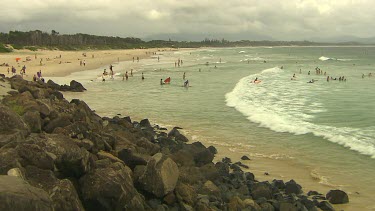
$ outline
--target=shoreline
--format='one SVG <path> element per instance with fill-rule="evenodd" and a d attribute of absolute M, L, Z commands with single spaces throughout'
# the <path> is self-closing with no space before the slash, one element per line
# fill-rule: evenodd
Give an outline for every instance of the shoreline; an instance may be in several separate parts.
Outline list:
<path fill-rule="evenodd" d="M 94 69 L 95 69 L 115 63 L 115 62 L 128 61 L 135 59 L 135 64 L 137 61 L 137 56 L 140 59 L 150 58 L 154 55 L 157 55 L 166 51 L 178 51 L 178 49 L 166 48 L 154 48 L 150 49 L 137 49 L 115 50 L 99 50 L 77 51 L 63 51 L 41 50 L 36 51 L 24 50 L 16 50 L 10 53 L 0 53 L 0 64 L 7 64 L 10 66 L 0 66 L 0 73 L 2 73 L 9 77 L 13 75 L 7 73 L 7 69 L 13 66 L 16 68 L 18 74 L 24 64 L 26 67 L 26 76 L 23 78 L 27 80 L 32 80 L 33 75 L 38 71 L 42 70 L 42 77 L 64 77 L 70 75 L 71 73 Z M 80 62 L 85 62 L 85 65 L 80 65 Z M 20 58 L 19 62 L 16 62 L 16 58 Z M 120 71 L 115 69 L 115 72 Z"/>

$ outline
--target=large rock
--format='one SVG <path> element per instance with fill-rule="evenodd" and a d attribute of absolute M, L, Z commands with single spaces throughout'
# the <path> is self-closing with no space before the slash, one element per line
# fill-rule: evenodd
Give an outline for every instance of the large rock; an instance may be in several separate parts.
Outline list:
<path fill-rule="evenodd" d="M 204 183 L 204 184 L 200 191 L 201 194 L 212 195 L 219 197 L 221 193 L 220 190 L 212 181 L 208 180 Z"/>
<path fill-rule="evenodd" d="M 22 167 L 22 166 L 19 161 L 20 161 L 21 157 L 20 159 L 19 157 L 16 150 L 13 148 L 1 148 L 0 151 L 0 174 L 4 175 L 7 174 L 8 171 L 13 168 L 18 168 Z"/>
<path fill-rule="evenodd" d="M 30 185 L 19 177 L 9 176 L 0 176 L 0 210 L 14 211 L 25 210 L 35 211 L 44 210 L 42 211 L 54 210 L 51 199 L 45 191 L 41 189 L 34 187 Z"/>
<path fill-rule="evenodd" d="M 162 197 L 175 189 L 176 184 L 179 176 L 179 170 L 176 163 L 171 159 L 164 156 L 160 153 L 156 153 L 153 157 L 147 164 L 144 174 L 140 176 L 138 182 L 142 185 L 143 189 L 153 194 L 158 197 Z"/>
<path fill-rule="evenodd" d="M 0 105 L 0 134 L 8 135 L 10 134 L 14 134 L 14 133 L 18 134 L 16 137 L 12 136 L 5 139 L 0 140 L 0 147 L 2 147 L 3 146 L 11 141 L 17 140 L 21 139 L 29 134 L 29 130 L 27 126 L 23 121 L 21 117 L 15 112 L 20 112 L 21 116 L 23 113 L 23 108 L 15 104 L 11 104 L 11 108 L 5 107 L 7 106 Z"/>
<path fill-rule="evenodd" d="M 289 180 L 291 181 L 285 183 L 285 190 L 286 194 L 290 194 L 292 193 L 297 194 L 297 195 L 302 193 L 302 187 L 293 180 Z"/>
<path fill-rule="evenodd" d="M 197 199 L 197 194 L 194 189 L 194 188 L 190 186 L 180 182 L 176 187 L 175 191 L 177 198 L 180 203 L 183 203 L 191 206 L 195 206 L 194 205 Z"/>
<path fill-rule="evenodd" d="M 330 203 L 335 204 L 342 204 L 347 203 L 349 202 L 349 198 L 347 194 L 343 191 L 339 190 L 330 190 L 326 195 L 327 201 L 328 199 Z"/>
<path fill-rule="evenodd" d="M 82 85 L 82 84 L 74 80 L 73 79 L 70 83 L 70 91 L 75 92 L 82 92 L 86 90 Z"/>
<path fill-rule="evenodd" d="M 41 131 L 41 122 L 40 113 L 37 111 L 27 111 L 23 116 L 23 118 L 29 127 L 31 132 L 36 133 L 42 132 Z"/>
<path fill-rule="evenodd" d="M 146 210 L 146 205 L 144 199 L 133 186 L 132 173 L 130 169 L 120 163 L 114 163 L 105 168 L 96 169 L 88 173 L 80 179 L 81 190 L 86 210 Z"/>
<path fill-rule="evenodd" d="M 52 133 L 53 132 L 55 128 L 59 127 L 63 127 L 67 126 L 71 124 L 71 117 L 68 115 L 64 115 L 60 116 L 55 119 L 54 119 L 47 124 L 43 129 L 48 133 Z"/>
<path fill-rule="evenodd" d="M 18 153 L 19 157 L 23 158 L 22 159 L 21 161 L 23 165 L 23 166 L 32 165 L 36 166 L 42 169 L 45 169 L 54 170 L 54 162 L 55 156 L 47 152 L 39 146 L 34 144 L 23 143 L 23 144 L 18 145 L 16 149 Z"/>
<path fill-rule="evenodd" d="M 71 181 L 67 179 L 62 179 L 64 180 L 61 180 L 49 191 L 51 199 L 52 199 L 54 207 L 56 211 L 72 210 L 79 211 L 83 211 L 85 210 L 72 183 Z"/>
<path fill-rule="evenodd" d="M 32 134 L 25 142 L 17 147 L 26 149 L 22 151 L 23 158 L 26 159 L 24 163 L 30 162 L 35 165 L 41 166 L 35 162 L 39 159 L 39 154 L 34 154 L 26 153 L 27 147 L 34 145 L 35 150 L 42 151 L 40 152 L 47 155 L 43 157 L 46 162 L 49 161 L 48 156 L 52 158 L 54 164 L 59 172 L 66 176 L 79 177 L 88 171 L 90 167 L 89 164 L 89 152 L 83 148 L 78 147 L 73 140 L 68 137 L 55 134 Z M 27 144 L 23 148 L 23 144 Z"/>
<path fill-rule="evenodd" d="M 251 193 L 254 199 L 258 199 L 262 197 L 266 198 L 267 199 L 272 199 L 273 194 L 273 190 L 271 185 L 267 182 L 259 182 L 261 183 L 256 183 L 252 188 Z"/>
<path fill-rule="evenodd" d="M 122 150 L 118 152 L 118 158 L 120 159 L 128 166 L 133 170 L 137 165 L 147 165 L 147 163 L 151 158 L 152 157 L 147 155 L 135 153 L 128 149 L 122 149 Z"/>

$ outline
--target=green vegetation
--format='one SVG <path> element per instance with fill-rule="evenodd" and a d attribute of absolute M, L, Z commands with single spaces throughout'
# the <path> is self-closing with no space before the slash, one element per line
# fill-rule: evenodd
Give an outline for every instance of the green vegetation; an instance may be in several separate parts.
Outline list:
<path fill-rule="evenodd" d="M 5 53 L 12 52 L 12 49 L 5 47 L 3 43 L 2 45 L 0 42 L 0 53 Z"/>
<path fill-rule="evenodd" d="M 118 49 L 150 48 L 161 48 L 165 47 L 170 48 L 187 48 L 210 47 L 234 47 L 257 46 L 307 46 L 330 45 L 355 45 L 360 43 L 337 43 L 333 44 L 325 43 L 318 43 L 306 41 L 251 41 L 247 40 L 235 41 L 230 41 L 223 39 L 219 40 L 215 39 L 208 39 L 198 42 L 176 41 L 154 40 L 146 42 L 138 38 L 130 37 L 123 38 L 119 37 L 101 36 L 77 33 L 79 34 L 70 35 L 60 34 L 54 30 L 49 33 L 38 30 L 28 32 L 12 31 L 8 33 L 0 33 L 0 43 L 11 44 L 16 49 L 28 49 L 34 51 L 41 48 L 45 49 L 74 50 L 82 50 L 93 49 L 97 50 Z"/>

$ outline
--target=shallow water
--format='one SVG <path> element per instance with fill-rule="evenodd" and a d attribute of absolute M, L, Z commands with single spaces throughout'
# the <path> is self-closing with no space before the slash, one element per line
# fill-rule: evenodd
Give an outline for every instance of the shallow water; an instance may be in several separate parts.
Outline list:
<path fill-rule="evenodd" d="M 168 52 L 159 55 L 160 63 L 155 57 L 138 63 L 124 62 L 115 65 L 115 71 L 124 73 L 134 68 L 134 76 L 125 81 L 120 77 L 102 82 L 98 77 L 105 67 L 95 70 L 76 73 L 64 78 L 52 78 L 59 83 L 67 82 L 73 79 L 80 81 L 89 90 L 85 93 L 65 93 L 66 98 L 81 98 L 100 115 L 113 116 L 120 114 L 124 116 L 128 115 L 136 119 L 147 118 L 152 122 L 167 126 L 177 125 L 186 129 L 185 133 L 195 140 L 201 140 L 209 144 L 214 144 L 231 157 L 237 157 L 244 154 L 250 155 L 256 161 L 250 165 L 257 169 L 259 177 L 266 179 L 262 171 L 271 171 L 272 176 L 286 179 L 295 178 L 297 182 L 306 183 L 312 188 L 323 191 L 334 188 L 339 188 L 347 191 L 352 199 L 348 208 L 375 209 L 375 205 L 361 205 L 365 201 L 371 201 L 371 194 L 375 193 L 375 183 L 372 176 L 375 172 L 375 127 L 373 118 L 375 114 L 375 77 L 366 77 L 369 72 L 375 73 L 375 48 L 369 47 L 276 47 L 272 48 L 245 48 L 201 49 L 188 51 Z M 347 82 L 326 81 L 327 76 L 338 78 L 345 75 Z M 184 72 L 191 85 L 189 88 L 182 87 L 184 81 L 182 77 Z M 171 77 L 171 84 L 160 86 L 160 79 Z M 182 67 L 174 67 L 178 57 L 184 61 Z M 326 76 L 314 74 L 316 66 L 320 68 Z M 250 83 L 257 77 L 263 81 L 258 84 Z M 141 72 L 144 72 L 145 80 L 141 81 Z M 318 80 L 314 83 L 306 83 L 312 79 Z M 297 80 L 290 80 L 295 73 Z M 364 79 L 361 74 L 367 74 Z"/>

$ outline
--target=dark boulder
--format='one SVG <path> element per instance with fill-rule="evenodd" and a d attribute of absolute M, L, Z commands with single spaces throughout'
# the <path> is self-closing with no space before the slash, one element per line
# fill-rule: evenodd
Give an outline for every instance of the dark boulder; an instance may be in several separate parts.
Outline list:
<path fill-rule="evenodd" d="M 347 203 L 349 202 L 349 198 L 347 194 L 343 191 L 339 190 L 330 190 L 326 195 L 327 201 L 328 199 L 330 203 L 335 204 L 342 204 Z"/>
<path fill-rule="evenodd" d="M 293 204 L 288 202 L 281 202 L 279 206 L 280 206 L 280 211 L 296 211 L 300 210 Z"/>
<path fill-rule="evenodd" d="M 148 156 L 143 154 L 133 153 L 131 150 L 127 149 L 122 149 L 122 150 L 118 152 L 118 158 L 120 159 L 128 166 L 133 170 L 138 165 L 147 165 L 147 163 L 151 158 L 151 156 Z"/>
<path fill-rule="evenodd" d="M 42 210 L 44 211 L 53 210 L 52 202 L 49 196 L 44 190 L 34 187 L 30 185 L 19 177 L 11 176 L 0 176 L 0 210 L 14 211 L 25 210 L 35 211 Z"/>
<path fill-rule="evenodd" d="M 290 194 L 292 193 L 297 194 L 297 195 L 302 193 L 302 187 L 293 180 L 289 180 L 291 181 L 285 183 L 285 190 L 286 194 Z"/>
<path fill-rule="evenodd" d="M 251 159 L 247 156 L 245 155 L 241 157 L 241 160 L 249 160 Z"/>
<path fill-rule="evenodd" d="M 179 170 L 176 163 L 171 159 L 167 157 L 162 155 L 161 153 L 158 153 L 153 156 L 151 160 L 149 160 L 147 164 L 146 169 L 143 174 L 140 176 L 138 181 L 141 185 L 144 190 L 153 194 L 158 197 L 162 197 L 174 190 L 179 176 Z"/>
<path fill-rule="evenodd" d="M 47 84 L 47 86 L 55 90 L 59 90 L 60 89 L 60 85 L 52 81 L 53 80 L 48 80 L 46 84 Z"/>
<path fill-rule="evenodd" d="M 53 132 L 55 128 L 59 127 L 63 127 L 62 128 L 70 125 L 71 123 L 71 116 L 69 115 L 62 115 L 54 119 L 47 124 L 43 129 L 48 133 L 52 133 Z"/>
<path fill-rule="evenodd" d="M 8 170 L 12 169 L 13 168 L 21 168 L 22 166 L 20 162 L 21 158 L 18 156 L 17 151 L 16 149 L 12 148 L 4 148 L 4 147 L 0 149 L 0 174 L 4 175 L 7 174 Z"/>
<path fill-rule="evenodd" d="M 146 128 L 151 129 L 152 127 L 148 119 L 144 119 L 140 121 L 140 126 Z"/>
<path fill-rule="evenodd" d="M 89 172 L 79 180 L 82 194 L 83 202 L 85 206 L 86 210 L 144 210 L 148 208 L 143 197 L 137 191 L 133 185 L 132 173 L 130 169 L 120 163 L 113 163 L 106 168 L 100 168 Z"/>
<path fill-rule="evenodd" d="M 86 90 L 82 85 L 82 84 L 74 80 L 73 79 L 70 83 L 70 91 L 75 92 L 82 92 Z"/>
<path fill-rule="evenodd" d="M 251 193 L 253 197 L 255 200 L 259 198 L 263 197 L 267 199 L 272 199 L 273 194 L 273 190 L 271 185 L 267 182 L 261 182 L 257 183 L 252 186 Z"/>
<path fill-rule="evenodd" d="M 335 210 L 329 202 L 325 201 L 321 201 L 317 206 L 319 208 L 324 211 L 335 211 Z"/>
<path fill-rule="evenodd" d="M 23 143 L 24 144 L 19 144 L 16 149 L 18 153 L 18 156 L 22 158 L 21 162 L 23 166 L 32 165 L 36 166 L 42 169 L 45 169 L 54 170 L 54 161 L 56 158 L 56 156 L 52 154 L 47 152 L 41 147 L 35 144 Z"/>
<path fill-rule="evenodd" d="M 29 137 L 24 144 L 32 145 L 36 145 L 35 149 L 39 148 L 52 158 L 57 169 L 61 173 L 66 176 L 79 177 L 85 173 L 90 169 L 89 162 L 89 152 L 83 148 L 78 147 L 73 140 L 68 137 L 55 134 L 36 134 Z M 27 160 L 24 162 L 32 162 Z M 31 154 L 29 158 L 32 158 Z M 18 146 L 19 148 L 22 144 Z"/>
<path fill-rule="evenodd" d="M 194 189 L 194 188 L 189 185 L 185 184 L 180 182 L 180 183 L 177 184 L 175 191 L 177 199 L 180 203 L 182 203 L 186 204 L 193 207 L 197 199 L 197 194 Z"/>
<path fill-rule="evenodd" d="M 26 137 L 29 133 L 29 131 L 28 126 L 24 123 L 22 119 L 16 112 L 20 112 L 20 114 L 24 114 L 22 108 L 14 104 L 13 104 L 11 108 L 13 109 L 11 109 L 5 106 L 1 105 L 0 106 L 0 134 L 11 134 L 16 131 L 20 131 L 19 135 L 22 137 Z M 3 141 L 0 141 L 0 147 L 6 144 L 7 142 Z"/>
<path fill-rule="evenodd" d="M 218 153 L 217 149 L 213 146 L 209 146 L 208 149 L 212 154 L 217 154 Z"/>
<path fill-rule="evenodd" d="M 44 190 L 49 194 L 52 201 L 54 207 L 56 211 L 63 210 L 78 210 L 76 211 L 84 210 L 83 206 L 79 198 L 76 190 L 73 185 L 71 181 L 67 179 L 60 180 L 56 178 L 52 171 L 48 170 L 43 170 L 38 168 L 34 166 L 27 166 L 25 172 L 26 170 L 26 178 L 29 183 L 35 187 L 40 188 Z"/>
<path fill-rule="evenodd" d="M 40 113 L 37 111 L 27 111 L 23 116 L 23 118 L 26 123 L 29 127 L 30 131 L 34 133 L 40 133 L 41 131 L 41 122 Z"/>
<path fill-rule="evenodd" d="M 284 190 L 286 186 L 283 180 L 277 180 L 275 178 L 272 182 L 272 185 L 278 189 L 280 190 Z"/>

